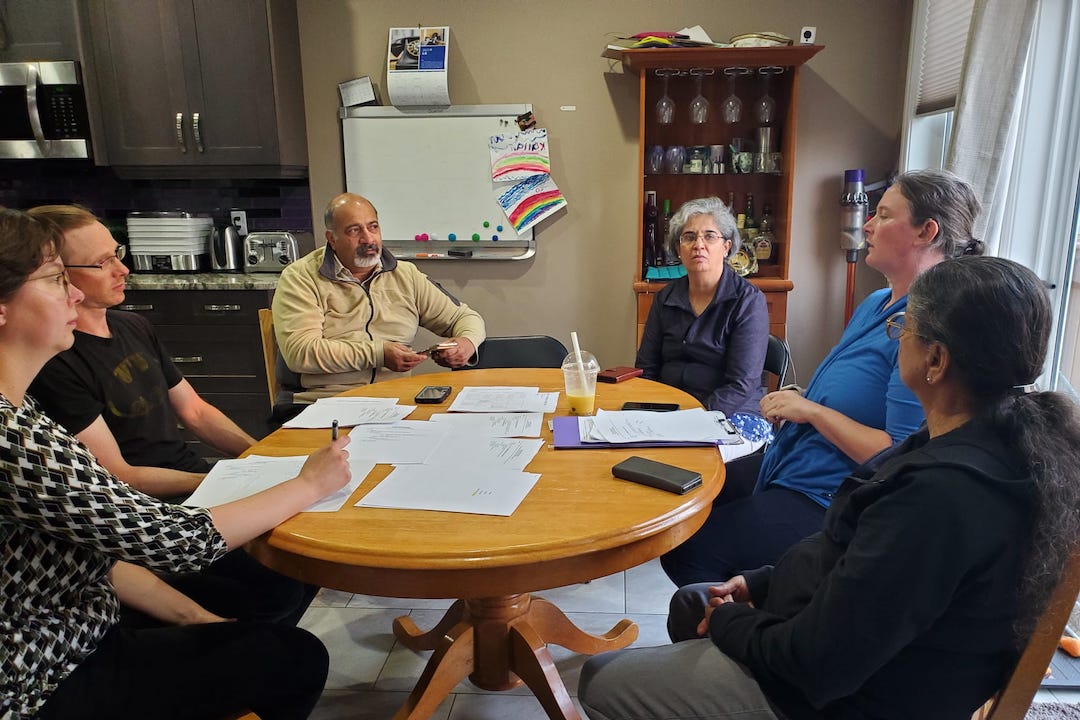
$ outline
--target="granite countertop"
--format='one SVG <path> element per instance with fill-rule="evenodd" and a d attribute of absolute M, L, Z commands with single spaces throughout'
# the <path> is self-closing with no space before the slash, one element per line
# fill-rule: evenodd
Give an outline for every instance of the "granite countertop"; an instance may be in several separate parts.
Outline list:
<path fill-rule="evenodd" d="M 132 273 L 126 278 L 126 288 L 132 290 L 275 290 L 280 273 L 210 273 L 172 274 Z"/>

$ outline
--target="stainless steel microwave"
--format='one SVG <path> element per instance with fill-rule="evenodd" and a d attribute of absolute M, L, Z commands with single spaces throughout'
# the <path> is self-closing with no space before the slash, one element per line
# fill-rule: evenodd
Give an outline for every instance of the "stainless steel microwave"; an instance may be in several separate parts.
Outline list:
<path fill-rule="evenodd" d="M 36 62 L 0 63 L 0 159 L 87 158 L 91 157 L 89 119 L 79 63 L 72 61 L 58 62 Z"/>

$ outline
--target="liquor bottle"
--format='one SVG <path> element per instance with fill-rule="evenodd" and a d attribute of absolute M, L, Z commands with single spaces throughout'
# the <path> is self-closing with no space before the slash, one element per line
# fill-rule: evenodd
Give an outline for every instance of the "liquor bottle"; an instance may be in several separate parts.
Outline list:
<path fill-rule="evenodd" d="M 663 249 L 663 263 L 666 265 L 678 265 L 680 262 L 678 255 L 673 253 L 668 242 L 668 238 L 670 227 L 670 221 L 672 216 L 670 199 L 664 199 L 663 204 L 663 211 L 660 226 L 660 243 Z"/>
<path fill-rule="evenodd" d="M 758 222 L 754 210 L 754 202 L 752 193 L 746 193 L 746 203 L 744 211 L 745 218 L 744 223 L 744 239 L 748 241 L 754 240 L 758 234 Z"/>
<path fill-rule="evenodd" d="M 646 264 L 650 266 L 657 266 L 663 264 L 663 253 L 662 242 L 659 238 L 658 215 L 658 209 L 656 203 L 656 191 L 647 191 L 644 210 L 643 243 L 644 255 L 647 259 Z"/>
<path fill-rule="evenodd" d="M 774 235 L 774 223 L 771 206 L 767 204 L 764 207 L 761 219 L 759 225 L 759 233 L 755 241 L 754 249 L 756 259 L 760 261 L 770 259 L 773 251 Z"/>

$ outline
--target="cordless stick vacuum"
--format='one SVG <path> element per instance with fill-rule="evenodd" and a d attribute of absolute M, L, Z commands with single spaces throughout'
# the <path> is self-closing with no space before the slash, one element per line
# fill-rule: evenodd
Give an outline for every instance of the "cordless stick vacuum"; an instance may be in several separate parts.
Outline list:
<path fill-rule="evenodd" d="M 845 252 L 847 267 L 844 319 L 845 328 L 854 311 L 854 291 L 855 271 L 859 251 L 865 247 L 865 236 L 863 228 L 867 220 L 868 198 L 864 186 L 864 169 L 850 169 L 845 171 L 843 192 L 840 198 L 841 212 L 841 247 Z"/>

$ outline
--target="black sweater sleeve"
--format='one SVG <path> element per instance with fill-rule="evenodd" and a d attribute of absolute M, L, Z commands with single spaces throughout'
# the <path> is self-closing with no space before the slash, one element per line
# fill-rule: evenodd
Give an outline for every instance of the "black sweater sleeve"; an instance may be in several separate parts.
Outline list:
<path fill-rule="evenodd" d="M 710 636 L 722 651 L 749 668 L 763 685 L 795 687 L 816 707 L 854 693 L 874 674 L 935 622 L 945 612 L 965 575 L 975 566 L 992 563 L 1001 551 L 1000 532 L 987 531 L 977 501 L 987 493 L 965 472 L 938 468 L 915 471 L 904 477 L 894 478 L 900 487 L 867 507 L 859 517 L 857 529 L 849 546 L 800 612 L 788 619 L 734 602 L 717 607 L 710 617 Z M 783 571 L 783 558 L 774 570 L 772 588 L 776 592 L 777 575 Z"/>

